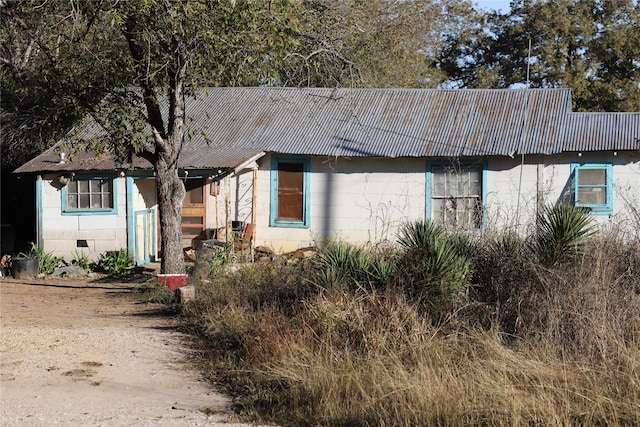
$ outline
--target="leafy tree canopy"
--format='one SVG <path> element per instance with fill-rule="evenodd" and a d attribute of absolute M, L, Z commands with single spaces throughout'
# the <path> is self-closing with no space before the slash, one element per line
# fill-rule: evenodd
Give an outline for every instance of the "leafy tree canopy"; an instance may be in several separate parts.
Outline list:
<path fill-rule="evenodd" d="M 507 14 L 490 13 L 479 16 L 461 31 L 447 35 L 447 46 L 440 54 L 441 66 L 455 86 L 504 88 L 529 82 L 530 87 L 571 87 L 576 111 L 640 111 L 640 9 L 640 3 L 636 0 L 518 0 L 511 2 L 511 12 Z"/>

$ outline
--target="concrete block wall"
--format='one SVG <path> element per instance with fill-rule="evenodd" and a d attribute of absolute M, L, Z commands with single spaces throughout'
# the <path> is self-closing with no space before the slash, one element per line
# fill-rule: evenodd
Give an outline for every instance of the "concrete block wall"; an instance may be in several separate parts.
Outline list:
<path fill-rule="evenodd" d="M 114 202 L 117 209 L 115 214 L 83 215 L 62 215 L 62 190 L 52 184 L 57 177 L 43 177 L 42 193 L 41 197 L 42 205 L 39 209 L 42 219 L 42 245 L 44 249 L 64 258 L 68 261 L 72 260 L 75 253 L 87 255 L 93 260 L 97 260 L 99 256 L 107 251 L 116 250 L 127 247 L 126 200 L 126 187 L 124 178 L 117 178 L 116 191 Z M 86 242 L 87 247 L 82 247 L 77 244 Z"/>

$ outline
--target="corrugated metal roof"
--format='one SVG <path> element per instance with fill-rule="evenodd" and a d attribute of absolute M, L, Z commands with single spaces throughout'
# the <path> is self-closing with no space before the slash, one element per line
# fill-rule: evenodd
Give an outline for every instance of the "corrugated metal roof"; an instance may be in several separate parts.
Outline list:
<path fill-rule="evenodd" d="M 181 159 L 181 166 L 188 169 L 233 167 L 262 151 L 293 154 L 360 157 L 452 157 L 527 154 L 550 154 L 568 151 L 635 150 L 640 148 L 640 113 L 572 113 L 569 89 L 480 89 L 476 90 L 307 88 L 209 88 L 187 101 L 187 134 Z M 107 135 L 98 125 L 88 123 L 73 138 L 90 139 Z M 40 170 L 49 163 L 39 162 L 17 170 L 21 172 Z"/>
<path fill-rule="evenodd" d="M 640 150 L 640 113 L 601 113 L 572 113 L 567 116 L 562 137 L 563 143 L 563 151 L 575 151 L 636 150 Z"/>
<path fill-rule="evenodd" d="M 208 137 L 224 146 L 243 144 L 260 147 L 266 151 L 296 154 L 310 154 L 334 156 L 377 156 L 381 157 L 511 155 L 524 149 L 530 152 L 553 152 L 547 139 L 549 127 L 558 128 L 570 108 L 570 93 L 568 89 L 498 90 L 362 89 L 235 88 L 216 88 L 209 90 L 202 102 L 193 103 L 190 112 L 204 129 L 208 129 Z"/>

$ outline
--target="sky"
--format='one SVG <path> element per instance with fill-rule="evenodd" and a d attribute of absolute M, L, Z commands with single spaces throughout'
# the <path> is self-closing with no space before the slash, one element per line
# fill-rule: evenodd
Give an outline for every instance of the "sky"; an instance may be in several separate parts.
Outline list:
<path fill-rule="evenodd" d="M 479 6 L 477 7 L 487 10 L 499 10 L 503 13 L 508 13 L 509 9 L 510 0 L 471 0 Z"/>

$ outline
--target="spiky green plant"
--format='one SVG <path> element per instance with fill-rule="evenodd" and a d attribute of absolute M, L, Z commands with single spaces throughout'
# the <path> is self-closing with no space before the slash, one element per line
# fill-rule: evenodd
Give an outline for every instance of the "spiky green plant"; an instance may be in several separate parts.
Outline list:
<path fill-rule="evenodd" d="M 398 243 L 403 247 L 407 249 L 421 247 L 429 247 L 439 238 L 445 234 L 445 229 L 441 226 L 429 220 L 419 220 L 405 224 L 399 231 Z"/>
<path fill-rule="evenodd" d="M 533 250 L 541 264 L 547 267 L 557 266 L 573 258 L 581 253 L 585 242 L 595 231 L 592 223 L 592 219 L 584 209 L 565 204 L 559 204 L 551 206 L 547 206 L 542 214 L 537 216 L 536 231 L 533 243 Z"/>
<path fill-rule="evenodd" d="M 320 251 L 317 256 L 313 261 L 313 265 L 316 272 L 316 279 L 319 285 L 328 288 L 344 286 L 350 286 L 353 281 L 358 281 L 366 278 L 371 263 L 370 259 L 361 247 L 346 243 L 340 242 L 332 242 Z"/>
<path fill-rule="evenodd" d="M 101 255 L 97 265 L 98 268 L 110 274 L 121 273 L 133 266 L 133 259 L 130 257 L 126 248 L 122 248 L 117 251 L 109 251 Z"/>
<path fill-rule="evenodd" d="M 462 239 L 449 236 L 442 227 L 430 221 L 420 221 L 406 224 L 400 231 L 398 243 L 406 249 L 398 263 L 398 283 L 411 296 L 417 299 L 423 306 L 440 307 L 458 295 L 470 277 L 469 247 L 471 240 L 467 241 Z"/>
<path fill-rule="evenodd" d="M 91 271 L 92 267 L 92 263 L 91 261 L 87 255 L 82 253 L 83 252 L 74 251 L 72 262 L 77 267 L 87 271 Z"/>
<path fill-rule="evenodd" d="M 38 259 L 39 269 L 40 273 L 50 274 L 54 272 L 56 268 L 58 268 L 63 261 L 63 257 L 56 256 L 51 252 L 46 251 L 46 250 L 35 243 L 32 242 L 29 250 L 25 253 L 21 253 L 17 256 L 27 258 Z"/>

